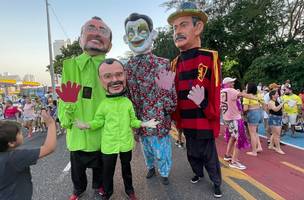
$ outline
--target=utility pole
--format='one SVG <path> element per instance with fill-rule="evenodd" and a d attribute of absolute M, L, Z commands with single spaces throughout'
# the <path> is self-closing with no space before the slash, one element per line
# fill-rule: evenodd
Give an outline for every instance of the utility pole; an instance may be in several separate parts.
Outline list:
<path fill-rule="evenodd" d="M 47 21 L 48 38 L 49 50 L 50 69 L 51 80 L 53 97 L 54 98 L 56 99 L 55 87 L 57 86 L 55 86 L 54 73 L 53 59 L 52 50 L 52 45 L 51 36 L 50 27 L 49 12 L 48 8 L 49 4 L 48 5 L 48 0 L 45 0 L 46 5 Z"/>

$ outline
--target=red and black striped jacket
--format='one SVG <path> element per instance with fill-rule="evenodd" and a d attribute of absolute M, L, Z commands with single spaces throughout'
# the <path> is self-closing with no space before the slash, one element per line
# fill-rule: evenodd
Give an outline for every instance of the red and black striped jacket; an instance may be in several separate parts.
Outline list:
<path fill-rule="evenodd" d="M 217 52 L 198 48 L 194 48 L 181 53 L 181 54 L 172 61 L 172 70 L 176 72 L 175 84 L 178 97 L 178 103 L 177 108 L 172 117 L 177 123 L 177 128 L 182 128 L 185 134 L 197 134 L 198 138 L 207 139 L 219 136 L 220 122 L 220 64 Z M 199 107 L 191 100 L 187 98 L 188 94 L 192 87 L 197 85 L 205 87 L 205 99 Z"/>

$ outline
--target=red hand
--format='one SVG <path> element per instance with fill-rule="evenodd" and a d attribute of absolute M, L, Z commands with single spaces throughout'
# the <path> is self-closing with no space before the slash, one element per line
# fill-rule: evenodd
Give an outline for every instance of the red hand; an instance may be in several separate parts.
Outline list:
<path fill-rule="evenodd" d="M 75 103 L 77 100 L 78 94 L 81 88 L 81 85 L 78 85 L 75 81 L 72 85 L 70 80 L 66 84 L 62 83 L 61 86 L 61 91 L 60 89 L 56 89 L 56 92 L 60 99 L 61 99 L 65 102 L 70 102 Z"/>

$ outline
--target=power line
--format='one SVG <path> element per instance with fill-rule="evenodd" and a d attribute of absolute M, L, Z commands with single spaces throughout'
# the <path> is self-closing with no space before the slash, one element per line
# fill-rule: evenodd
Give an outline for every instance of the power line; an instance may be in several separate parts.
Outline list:
<path fill-rule="evenodd" d="M 68 35 L 63 26 L 59 19 L 59 18 L 56 14 L 54 9 L 49 3 L 49 7 L 50 6 L 53 13 L 56 19 L 56 20 L 64 34 L 67 39 L 69 38 Z"/>

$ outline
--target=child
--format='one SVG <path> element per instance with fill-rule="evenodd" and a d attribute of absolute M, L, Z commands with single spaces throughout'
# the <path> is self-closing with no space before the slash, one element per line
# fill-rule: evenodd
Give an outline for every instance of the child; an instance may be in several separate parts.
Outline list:
<path fill-rule="evenodd" d="M 46 123 L 48 127 L 48 134 L 44 144 L 40 148 L 32 149 L 15 149 L 19 146 L 23 144 L 23 136 L 21 130 L 21 126 L 18 122 L 12 121 L 0 121 L 0 190 L 0 199 L 20 200 L 21 199 L 26 200 L 30 200 L 32 197 L 32 193 L 33 189 L 31 179 L 30 166 L 35 165 L 38 159 L 46 156 L 54 151 L 56 146 L 56 129 L 54 121 L 49 114 L 48 115 L 44 109 L 42 112 L 42 116 Z"/>

